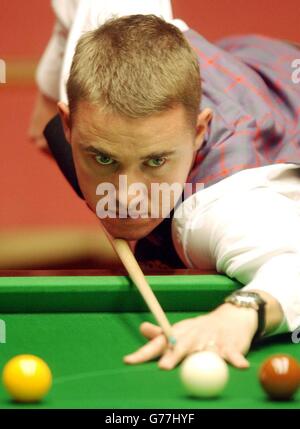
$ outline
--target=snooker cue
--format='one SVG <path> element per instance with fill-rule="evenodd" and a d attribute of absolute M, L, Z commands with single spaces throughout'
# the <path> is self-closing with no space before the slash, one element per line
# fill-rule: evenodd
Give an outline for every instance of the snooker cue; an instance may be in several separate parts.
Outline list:
<path fill-rule="evenodd" d="M 170 346 L 174 346 L 175 340 L 171 332 L 171 325 L 146 279 L 127 242 L 122 239 L 110 239 L 115 250 L 131 278 L 135 284 L 157 322 L 168 340 Z"/>

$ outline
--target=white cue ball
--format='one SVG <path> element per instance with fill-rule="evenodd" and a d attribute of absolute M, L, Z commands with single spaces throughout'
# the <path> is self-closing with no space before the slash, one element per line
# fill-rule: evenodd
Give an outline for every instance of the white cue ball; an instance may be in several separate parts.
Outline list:
<path fill-rule="evenodd" d="M 186 358 L 182 364 L 180 370 L 180 378 L 183 385 L 186 390 L 190 395 L 201 398 L 212 398 L 221 394 L 227 383 L 229 377 L 227 364 L 225 362 L 217 353 L 210 351 L 204 351 L 200 352 L 194 353 Z"/>

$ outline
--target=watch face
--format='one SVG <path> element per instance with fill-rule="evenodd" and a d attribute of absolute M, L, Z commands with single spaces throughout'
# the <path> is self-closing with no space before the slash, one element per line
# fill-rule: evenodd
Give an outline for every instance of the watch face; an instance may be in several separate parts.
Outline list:
<path fill-rule="evenodd" d="M 254 292 L 236 292 L 230 297 L 229 297 L 228 301 L 233 303 L 237 305 L 248 307 L 253 307 L 253 306 L 257 307 L 260 305 L 264 304 L 265 302 L 260 296 L 260 295 Z"/>
<path fill-rule="evenodd" d="M 237 298 L 238 300 L 243 302 L 245 303 L 249 303 L 249 304 L 253 302 L 253 299 L 254 297 L 250 295 L 245 295 L 241 296 L 237 296 Z"/>

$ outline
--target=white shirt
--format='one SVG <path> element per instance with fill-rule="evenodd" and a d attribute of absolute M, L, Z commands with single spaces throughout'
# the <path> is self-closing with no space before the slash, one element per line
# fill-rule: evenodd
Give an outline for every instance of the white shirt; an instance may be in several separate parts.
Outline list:
<path fill-rule="evenodd" d="M 187 267 L 206 269 L 214 269 L 236 279 L 245 285 L 244 290 L 260 289 L 272 295 L 281 305 L 286 319 L 278 331 L 283 332 L 296 329 L 300 324 L 300 165 L 288 164 L 277 164 L 264 167 L 249 169 L 235 174 L 206 189 L 200 190 L 182 203 L 175 212 L 172 224 L 172 237 L 177 252 Z"/>

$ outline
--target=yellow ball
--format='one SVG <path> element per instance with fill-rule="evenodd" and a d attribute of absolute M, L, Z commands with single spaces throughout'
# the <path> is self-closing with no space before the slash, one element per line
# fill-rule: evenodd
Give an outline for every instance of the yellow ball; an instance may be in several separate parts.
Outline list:
<path fill-rule="evenodd" d="M 42 399 L 48 392 L 52 384 L 52 376 L 51 371 L 46 363 L 39 357 L 32 355 L 18 355 L 8 361 L 3 370 L 2 378 L 4 386 L 14 400 L 25 403 L 36 402 Z"/>

